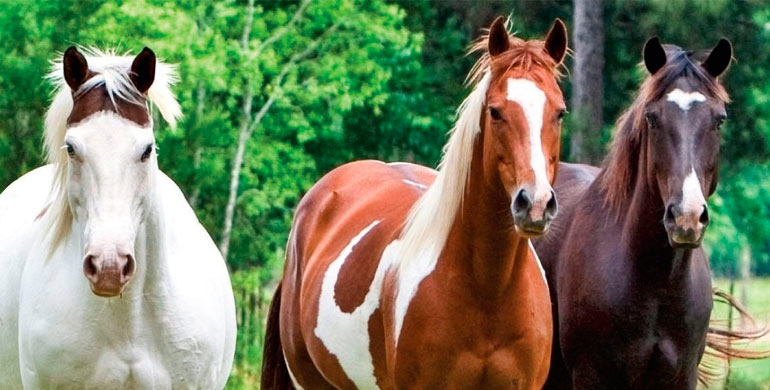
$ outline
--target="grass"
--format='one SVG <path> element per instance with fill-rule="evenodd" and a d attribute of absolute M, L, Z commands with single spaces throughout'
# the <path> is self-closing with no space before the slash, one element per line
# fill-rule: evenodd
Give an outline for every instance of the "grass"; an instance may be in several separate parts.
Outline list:
<path fill-rule="evenodd" d="M 735 360 L 731 362 L 730 375 L 727 387 L 722 383 L 711 387 L 711 389 L 740 390 L 770 390 L 770 358 L 760 360 Z M 739 281 L 735 282 L 733 295 L 740 300 L 745 296 L 745 305 L 760 326 L 767 324 L 770 319 L 770 278 L 756 278 L 750 280 L 745 286 Z M 728 309 L 726 305 L 716 303 L 711 319 L 726 320 L 728 316 Z M 748 345 L 747 348 L 758 350 L 770 350 L 770 335 Z M 730 281 L 726 279 L 716 279 L 714 285 L 726 291 L 730 291 Z M 740 319 L 734 314 L 734 326 L 740 326 Z"/>

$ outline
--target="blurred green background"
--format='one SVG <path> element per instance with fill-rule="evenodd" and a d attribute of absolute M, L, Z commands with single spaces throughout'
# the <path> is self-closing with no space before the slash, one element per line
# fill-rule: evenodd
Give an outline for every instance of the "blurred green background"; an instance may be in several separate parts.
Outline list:
<path fill-rule="evenodd" d="M 166 61 L 179 64 L 180 81 L 175 89 L 186 116 L 173 133 L 156 119 L 161 168 L 181 186 L 201 221 L 226 255 L 236 292 L 240 328 L 236 364 L 228 389 L 256 388 L 261 360 L 263 318 L 283 262 L 283 251 L 294 207 L 303 194 L 321 175 L 341 163 L 364 158 L 409 161 L 435 166 L 456 108 L 467 92 L 462 83 L 475 58 L 464 56 L 467 45 L 498 15 L 513 15 L 513 30 L 524 38 L 543 37 L 556 16 L 566 20 L 572 41 L 575 23 L 588 23 L 582 43 L 595 49 L 588 63 L 596 65 L 588 99 L 570 95 L 577 89 L 570 73 L 562 84 L 566 99 L 581 108 L 588 101 L 597 103 L 592 114 L 573 106 L 564 130 L 563 159 L 599 163 L 612 133 L 613 121 L 632 100 L 644 73 L 637 66 L 645 39 L 655 35 L 689 49 L 709 49 L 723 36 L 733 41 L 736 61 L 723 79 L 732 99 L 728 121 L 723 128 L 720 185 L 711 202 L 713 220 L 705 243 L 720 284 L 727 287 L 730 279 L 740 279 L 734 290 L 760 320 L 766 320 L 770 306 L 770 257 L 770 1 L 578 0 L 594 18 L 576 20 L 575 5 L 570 1 L 372 0 L 289 0 L 162 1 L 158 0 L 94 1 L 44 1 L 0 0 L 0 190 L 42 162 L 42 121 L 53 90 L 44 79 L 52 60 L 71 44 L 136 52 L 147 45 Z M 770 361 L 736 363 L 727 386 L 736 389 L 770 389 Z M 572 72 L 573 57 L 566 62 Z"/>

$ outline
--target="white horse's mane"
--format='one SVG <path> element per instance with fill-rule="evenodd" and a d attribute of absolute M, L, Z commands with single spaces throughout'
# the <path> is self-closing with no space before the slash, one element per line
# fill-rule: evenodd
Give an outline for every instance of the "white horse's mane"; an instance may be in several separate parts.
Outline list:
<path fill-rule="evenodd" d="M 97 87 L 104 86 L 114 104 L 116 97 L 132 104 L 145 105 L 145 101 L 156 107 L 161 115 L 171 128 L 175 127 L 178 119 L 182 116 L 180 106 L 170 88 L 177 80 L 175 66 L 157 61 L 154 80 L 146 95 L 139 92 L 130 80 L 131 66 L 135 57 L 128 55 L 118 55 L 115 50 L 102 50 L 95 48 L 78 48 L 87 60 L 89 70 L 96 74 L 86 81 L 74 94 L 79 95 Z M 50 249 L 54 250 L 68 232 L 72 221 L 72 214 L 67 198 L 65 185 L 68 160 L 67 154 L 62 148 L 67 130 L 67 120 L 73 108 L 73 93 L 64 78 L 63 64 L 61 60 L 53 62 L 52 70 L 47 77 L 55 85 L 54 98 L 46 114 L 44 144 L 48 163 L 54 166 L 55 173 L 51 189 L 51 200 L 42 216 L 48 219 Z"/>

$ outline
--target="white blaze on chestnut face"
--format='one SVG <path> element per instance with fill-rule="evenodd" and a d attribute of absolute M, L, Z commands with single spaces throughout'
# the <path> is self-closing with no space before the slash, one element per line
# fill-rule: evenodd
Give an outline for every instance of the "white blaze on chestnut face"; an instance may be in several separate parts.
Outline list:
<path fill-rule="evenodd" d="M 706 200 L 703 194 L 701 184 L 696 172 L 693 167 L 690 172 L 683 182 L 682 191 L 682 211 L 684 215 L 699 215 L 702 213 Z"/>
<path fill-rule="evenodd" d="M 321 341 L 328 351 L 336 357 L 341 367 L 350 380 L 360 389 L 378 389 L 374 369 L 373 361 L 370 350 L 370 339 L 368 331 L 368 323 L 371 316 L 379 306 L 382 287 L 382 281 L 386 271 L 390 267 L 390 262 L 381 260 L 371 284 L 362 304 L 350 313 L 343 312 L 335 300 L 335 287 L 342 267 L 357 245 L 380 221 L 375 220 L 356 235 L 329 266 L 325 273 L 321 288 L 317 323 L 314 333 Z"/>
<path fill-rule="evenodd" d="M 507 100 L 517 103 L 521 108 L 525 116 L 528 128 L 530 147 L 530 163 L 535 179 L 534 187 L 529 187 L 525 183 L 521 183 L 532 198 L 532 216 L 535 221 L 541 218 L 551 194 L 551 188 L 546 171 L 546 160 L 543 152 L 541 136 L 546 98 L 545 94 L 533 81 L 526 79 L 508 79 L 507 90 Z"/>
<path fill-rule="evenodd" d="M 676 104 L 684 111 L 688 111 L 692 106 L 695 102 L 701 103 L 706 101 L 706 97 L 702 93 L 698 92 L 685 92 L 678 88 L 673 90 L 667 94 L 667 101 L 672 102 Z"/>

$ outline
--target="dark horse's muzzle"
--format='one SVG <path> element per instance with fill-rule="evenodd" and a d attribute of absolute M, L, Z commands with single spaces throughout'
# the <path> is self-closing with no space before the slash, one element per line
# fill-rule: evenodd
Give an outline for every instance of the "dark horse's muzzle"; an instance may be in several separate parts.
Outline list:
<path fill-rule="evenodd" d="M 669 203 L 666 208 L 663 221 L 668 235 L 670 245 L 675 248 L 694 248 L 700 245 L 704 235 L 705 230 L 709 223 L 709 214 L 707 205 L 703 204 L 700 210 L 685 212 L 681 204 Z"/>

